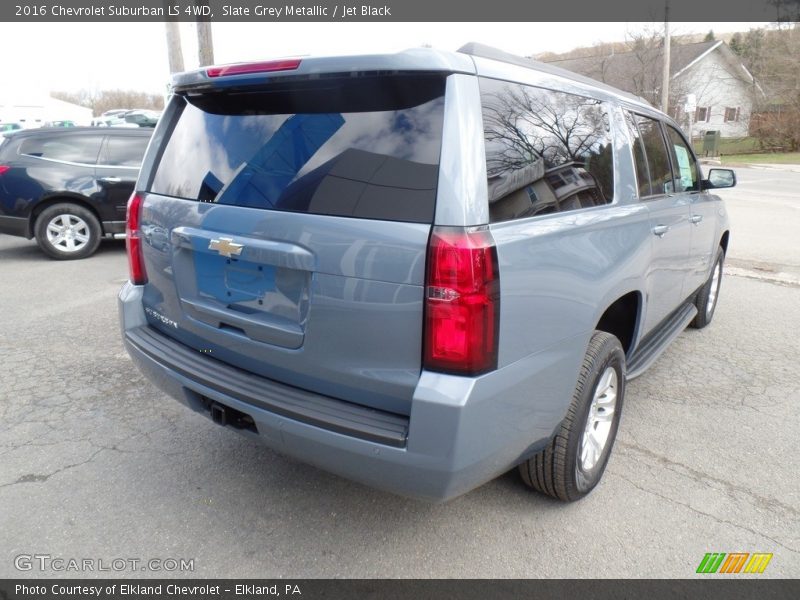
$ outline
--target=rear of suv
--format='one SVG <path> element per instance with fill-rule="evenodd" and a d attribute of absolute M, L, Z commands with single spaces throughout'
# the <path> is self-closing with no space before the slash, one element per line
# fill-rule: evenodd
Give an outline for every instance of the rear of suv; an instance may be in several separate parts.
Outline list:
<path fill-rule="evenodd" d="M 518 464 L 531 487 L 564 500 L 580 499 L 599 482 L 613 444 L 627 379 L 642 372 L 689 322 L 703 327 L 714 312 L 728 233 L 720 200 L 709 193 L 686 141 L 668 143 L 666 117 L 639 101 L 598 83 L 473 45 L 456 54 L 417 49 L 393 55 L 286 60 L 213 67 L 175 77 L 174 94 L 157 127 L 127 212 L 130 279 L 119 295 L 124 344 L 136 363 L 161 389 L 217 423 L 261 439 L 274 449 L 350 478 L 402 494 L 431 499 L 454 498 Z M 667 249 L 658 250 L 661 200 L 691 221 L 690 201 L 709 218 L 701 241 L 676 221 Z M 646 137 L 651 158 L 635 156 Z M 701 301 L 707 321 L 698 322 Z M 731 172 L 718 172 L 719 186 Z"/>

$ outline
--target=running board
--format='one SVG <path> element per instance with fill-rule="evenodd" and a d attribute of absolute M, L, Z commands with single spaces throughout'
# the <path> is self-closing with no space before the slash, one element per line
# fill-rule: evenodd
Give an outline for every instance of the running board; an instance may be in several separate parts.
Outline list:
<path fill-rule="evenodd" d="M 642 346 L 638 347 L 628 362 L 626 379 L 631 380 L 639 376 L 649 368 L 676 337 L 684 330 L 697 314 L 697 309 L 693 304 L 687 303 L 665 320 L 660 326 L 645 342 Z"/>

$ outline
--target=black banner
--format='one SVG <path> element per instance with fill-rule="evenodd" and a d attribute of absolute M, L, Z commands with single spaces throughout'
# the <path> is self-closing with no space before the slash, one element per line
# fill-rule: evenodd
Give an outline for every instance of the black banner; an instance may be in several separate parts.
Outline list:
<path fill-rule="evenodd" d="M 46 580 L 0 580 L 0 597 L 4 600 L 69 600 L 88 599 L 107 600 L 123 598 L 141 600 L 199 600 L 270 599 L 274 598 L 311 600 L 324 599 L 424 600 L 519 599 L 543 600 L 547 599 L 636 600 L 686 599 L 719 600 L 796 600 L 800 595 L 800 580 L 738 579 L 712 578 L 692 580 L 281 580 Z"/>
<path fill-rule="evenodd" d="M 118 21 L 127 22 L 208 20 L 214 22 L 325 22 L 348 21 L 395 22 L 505 22 L 612 21 L 735 22 L 800 21 L 800 0 L 616 0 L 609 2 L 594 0 L 573 0 L 566 2 L 547 0 L 494 0 L 487 2 L 448 0 L 378 0 L 372 1 L 352 0 L 36 0 L 28 2 L 17 0 L 0 4 L 0 20 L 15 22 L 89 22 Z"/>

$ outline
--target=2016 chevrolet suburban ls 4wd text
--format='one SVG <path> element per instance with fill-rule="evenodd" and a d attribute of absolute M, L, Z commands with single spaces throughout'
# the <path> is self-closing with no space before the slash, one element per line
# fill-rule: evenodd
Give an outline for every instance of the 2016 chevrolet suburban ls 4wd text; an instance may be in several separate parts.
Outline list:
<path fill-rule="evenodd" d="M 127 212 L 130 279 L 118 295 L 125 346 L 140 369 L 165 392 L 217 423 L 258 438 L 276 450 L 354 480 L 405 495 L 438 500 L 457 496 L 518 465 L 524 481 L 536 490 L 567 501 L 589 494 L 602 476 L 617 432 L 627 380 L 642 373 L 687 325 L 704 328 L 714 315 L 730 230 L 722 201 L 708 190 L 735 185 L 733 171 L 713 168 L 704 180 L 690 145 L 674 122 L 639 99 L 588 79 L 473 44 L 453 54 L 420 48 L 391 55 L 296 59 L 213 67 L 175 76 L 173 95 L 155 131 Z"/>

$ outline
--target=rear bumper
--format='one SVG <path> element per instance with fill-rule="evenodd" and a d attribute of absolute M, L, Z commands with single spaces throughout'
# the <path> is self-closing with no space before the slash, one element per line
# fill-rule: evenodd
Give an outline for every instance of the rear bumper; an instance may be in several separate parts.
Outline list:
<path fill-rule="evenodd" d="M 206 390 L 210 389 L 228 398 L 234 398 L 252 407 L 341 434 L 397 448 L 406 447 L 408 430 L 408 418 L 303 390 L 238 369 L 190 348 L 149 326 L 144 326 L 124 331 L 125 344 L 158 365 L 168 366 L 169 370 Z M 193 394 L 190 401 L 194 409 L 197 401 L 201 403 L 199 410 L 205 411 L 214 399 L 206 395 Z"/>
<path fill-rule="evenodd" d="M 142 288 L 127 283 L 119 293 L 120 320 L 126 349 L 143 372 L 159 388 L 193 410 L 209 416 L 208 402 L 217 402 L 251 417 L 258 432 L 238 428 L 243 434 L 256 436 L 274 450 L 334 473 L 394 493 L 431 500 L 446 500 L 464 493 L 492 479 L 542 448 L 548 441 L 565 414 L 579 365 L 571 369 L 572 356 L 583 356 L 564 348 L 548 350 L 476 379 L 423 372 L 413 398 L 411 415 L 392 415 L 284 385 L 243 371 L 187 348 L 147 325 L 141 302 Z M 575 339 L 567 344 L 582 344 Z"/>

